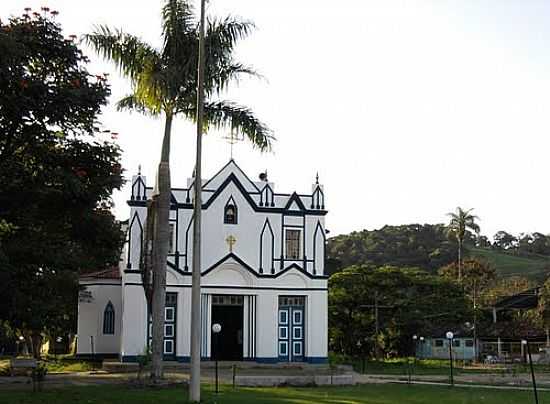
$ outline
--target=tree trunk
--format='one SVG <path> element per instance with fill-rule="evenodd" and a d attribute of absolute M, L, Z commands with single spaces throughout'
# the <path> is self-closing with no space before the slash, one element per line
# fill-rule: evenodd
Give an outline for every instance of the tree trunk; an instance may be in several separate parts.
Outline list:
<path fill-rule="evenodd" d="M 200 295 L 201 269 L 201 230 L 202 188 L 201 172 L 202 156 L 202 138 L 204 106 L 204 90 L 203 86 L 204 78 L 204 57 L 205 49 L 204 45 L 205 23 L 205 0 L 201 0 L 199 40 L 199 46 L 197 102 L 197 122 L 196 145 L 196 154 L 194 200 L 193 248 L 192 281 L 191 322 L 191 341 L 190 345 L 191 351 L 191 365 L 189 395 L 189 401 L 194 402 L 201 402 L 200 381 L 200 352 L 201 330 L 200 324 L 201 318 Z"/>
<path fill-rule="evenodd" d="M 458 279 L 459 283 L 462 282 L 462 240 L 459 239 L 458 242 Z"/>
<path fill-rule="evenodd" d="M 41 357 L 41 351 L 42 343 L 43 339 L 41 334 L 37 332 L 33 332 L 30 336 L 29 338 L 31 342 L 31 346 L 32 348 L 31 352 L 33 357 L 36 359 L 40 359 Z"/>
<path fill-rule="evenodd" d="M 169 165 L 170 143 L 172 120 L 172 114 L 167 112 L 165 127 L 160 164 L 159 164 L 156 183 L 156 191 L 153 196 L 155 209 L 153 209 L 154 218 L 152 258 L 153 274 L 152 319 L 152 368 L 151 377 L 154 383 L 163 377 L 163 350 L 165 311 L 166 281 L 166 266 L 169 243 L 169 217 L 171 186 Z"/>

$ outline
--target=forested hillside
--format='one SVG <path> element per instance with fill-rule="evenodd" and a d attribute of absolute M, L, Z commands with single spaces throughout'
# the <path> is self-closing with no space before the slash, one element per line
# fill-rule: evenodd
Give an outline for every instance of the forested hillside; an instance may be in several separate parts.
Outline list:
<path fill-rule="evenodd" d="M 446 227 L 441 224 L 412 224 L 397 226 L 385 226 L 379 230 L 353 232 L 347 235 L 339 235 L 328 240 L 327 253 L 328 269 L 332 273 L 351 265 L 370 264 L 375 266 L 390 265 L 400 267 L 417 267 L 435 273 L 437 269 L 455 260 L 457 247 L 456 242 L 447 237 Z"/>
<path fill-rule="evenodd" d="M 457 260 L 457 241 L 448 235 L 447 225 L 439 224 L 411 224 L 396 226 L 386 226 L 376 230 L 364 230 L 334 237 L 328 240 L 327 253 L 327 269 L 331 274 L 352 265 L 369 264 L 377 266 L 390 265 L 401 267 L 417 267 L 434 274 L 439 268 Z M 499 278 L 518 276 L 539 282 L 544 281 L 550 273 L 550 238 L 540 233 L 522 234 L 518 238 L 502 230 L 495 234 L 492 242 L 486 237 L 468 233 L 465 242 L 465 256 L 483 258 L 495 267 Z"/>

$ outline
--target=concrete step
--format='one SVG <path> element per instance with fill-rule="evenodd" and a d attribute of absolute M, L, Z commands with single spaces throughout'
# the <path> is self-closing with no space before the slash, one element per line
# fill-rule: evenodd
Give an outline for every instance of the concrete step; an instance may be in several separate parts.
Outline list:
<path fill-rule="evenodd" d="M 330 372 L 330 367 L 326 364 L 312 364 L 297 362 L 286 363 L 268 364 L 258 363 L 250 361 L 220 361 L 218 364 L 219 369 L 231 369 L 234 365 L 241 370 L 252 371 L 255 369 L 264 372 L 270 369 L 279 371 L 287 369 L 298 372 L 302 371 L 310 373 L 326 373 Z M 122 362 L 115 360 L 103 360 L 102 369 L 109 372 L 114 373 L 138 372 L 138 364 L 130 362 Z M 184 363 L 173 361 L 164 361 L 164 369 L 167 371 L 188 371 L 190 367 L 190 363 Z M 215 361 L 201 361 L 201 369 L 214 369 L 215 365 Z M 336 372 L 346 372 L 352 370 L 344 366 L 336 366 Z"/>

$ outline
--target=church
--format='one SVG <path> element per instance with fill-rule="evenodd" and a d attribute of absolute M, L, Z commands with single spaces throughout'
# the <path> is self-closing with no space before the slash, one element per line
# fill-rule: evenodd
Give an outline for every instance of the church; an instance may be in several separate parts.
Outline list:
<path fill-rule="evenodd" d="M 255 361 L 261 363 L 300 362 L 323 363 L 327 361 L 327 276 L 324 271 L 326 234 L 325 223 L 326 208 L 324 191 L 317 178 L 308 193 L 280 193 L 264 172 L 252 181 L 232 159 L 209 180 L 202 180 L 202 202 L 203 206 L 202 233 L 201 324 L 202 330 L 201 357 L 205 360 Z M 151 336 L 151 323 L 148 317 L 140 270 L 140 256 L 147 212 L 146 203 L 152 192 L 144 176 L 139 173 L 132 180 L 129 204 L 131 211 L 127 227 L 127 236 L 120 267 L 86 275 L 80 279 L 81 289 L 78 308 L 77 355 L 117 356 L 122 362 L 132 362 L 145 351 Z M 193 234 L 192 197 L 196 181 L 191 177 L 184 188 L 172 188 L 170 219 L 171 238 L 166 266 L 167 275 L 164 335 L 164 360 L 188 362 L 190 353 L 192 242 Z M 221 332 L 213 338 L 212 324 L 221 324 Z"/>

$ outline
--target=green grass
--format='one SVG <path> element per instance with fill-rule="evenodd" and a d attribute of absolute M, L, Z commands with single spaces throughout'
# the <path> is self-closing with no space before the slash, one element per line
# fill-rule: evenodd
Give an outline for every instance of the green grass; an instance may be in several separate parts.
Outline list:
<path fill-rule="evenodd" d="M 414 360 L 413 358 L 409 358 L 407 363 L 407 358 L 396 358 L 381 361 L 367 360 L 364 365 L 364 373 L 363 370 L 363 362 L 359 359 L 354 359 L 350 361 L 355 371 L 366 374 L 379 375 L 407 376 L 410 368 L 413 375 L 449 375 L 449 364 L 448 360 L 433 359 Z M 461 361 L 454 361 L 454 371 L 456 375 L 465 374 L 514 374 L 529 373 L 530 370 L 527 364 L 501 365 L 487 365 L 479 364 L 475 366 L 470 364 L 466 364 Z M 550 365 L 536 365 L 534 367 L 537 374 L 546 374 L 550 373 Z"/>
<path fill-rule="evenodd" d="M 71 361 L 60 359 L 62 360 L 49 360 L 45 362 L 47 367 L 48 373 L 73 372 L 84 372 L 93 370 L 101 367 L 101 364 L 95 364 L 91 362 L 87 361 L 81 361 L 69 360 Z"/>
<path fill-rule="evenodd" d="M 410 368 L 415 375 L 447 375 L 449 372 L 449 362 L 446 360 L 430 359 L 416 360 L 410 357 L 407 363 L 407 358 L 397 358 L 380 361 L 366 360 L 364 366 L 364 374 L 395 375 L 403 376 L 407 375 Z M 456 374 L 489 373 L 502 373 L 507 370 L 503 367 L 475 367 L 467 366 L 460 361 L 454 361 L 454 369 Z M 355 359 L 353 362 L 354 371 L 363 372 L 363 364 L 361 360 Z"/>
<path fill-rule="evenodd" d="M 338 403 L 353 404 L 357 403 L 376 404 L 399 404 L 404 403 L 419 404 L 423 403 L 430 404 L 510 404 L 532 402 L 532 392 L 528 391 L 485 389 L 431 386 L 383 384 L 385 385 L 366 385 L 350 387 L 296 388 L 240 388 L 234 391 L 228 386 L 223 386 L 220 395 L 214 395 L 210 386 L 203 390 L 203 403 L 243 404 L 254 403 L 289 403 L 300 404 L 309 403 L 334 404 Z M 0 402 L 13 404 L 66 403 L 106 404 L 112 403 L 153 404 L 169 404 L 186 403 L 187 392 L 183 387 L 163 389 L 137 388 L 118 386 L 100 386 L 96 387 L 71 387 L 34 393 L 19 391 L 1 391 Z M 550 400 L 550 393 L 541 392 L 539 397 L 542 403 Z"/>
<path fill-rule="evenodd" d="M 484 258 L 494 265 L 500 277 L 523 276 L 535 280 L 545 279 L 550 269 L 550 257 L 532 255 L 527 257 L 519 256 L 493 250 L 479 249 L 471 249 L 469 255 Z"/>

